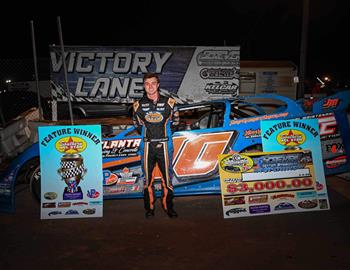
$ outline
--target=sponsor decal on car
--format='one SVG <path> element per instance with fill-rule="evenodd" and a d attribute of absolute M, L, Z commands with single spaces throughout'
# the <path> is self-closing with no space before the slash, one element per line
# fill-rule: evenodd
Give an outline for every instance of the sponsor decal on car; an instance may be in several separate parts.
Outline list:
<path fill-rule="evenodd" d="M 104 177 L 103 181 L 103 185 L 106 186 L 112 185 L 118 182 L 118 175 L 115 174 L 110 172 L 109 170 L 104 170 L 103 173 L 103 177 Z"/>
<path fill-rule="evenodd" d="M 326 160 L 326 168 L 331 169 L 331 168 L 335 168 L 345 164 L 347 161 L 347 157 L 346 155 L 342 155 L 344 156 L 340 156 L 329 160 Z"/>
<path fill-rule="evenodd" d="M 261 135 L 261 130 L 260 128 L 258 129 L 254 129 L 256 130 L 251 129 L 247 130 L 244 131 L 244 137 L 248 139 L 253 138 L 259 138 Z"/>
<path fill-rule="evenodd" d="M 338 106 L 340 102 L 339 98 L 327 98 L 329 99 L 325 99 L 322 105 L 323 109 L 327 110 L 332 109 L 334 109 Z"/>
<path fill-rule="evenodd" d="M 102 146 L 102 154 L 104 158 L 121 157 L 132 156 L 136 156 L 140 146 L 141 142 L 141 138 L 134 138 L 132 139 L 108 140 L 103 141 Z"/>
<path fill-rule="evenodd" d="M 344 153 L 344 144 L 341 142 L 336 142 L 332 143 L 326 144 L 326 151 L 329 152 L 334 153 L 332 154 L 340 153 Z"/>
<path fill-rule="evenodd" d="M 119 171 L 120 178 L 119 176 L 118 183 L 118 184 L 122 184 L 131 185 L 135 184 L 136 180 L 137 180 L 137 176 L 134 176 L 134 174 L 129 168 L 125 167 L 124 167 L 120 173 Z"/>

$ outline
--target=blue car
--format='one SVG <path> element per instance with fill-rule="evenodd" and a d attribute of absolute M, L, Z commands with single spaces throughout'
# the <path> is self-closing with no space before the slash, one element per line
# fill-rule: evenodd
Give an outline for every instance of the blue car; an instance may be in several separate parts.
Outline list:
<path fill-rule="evenodd" d="M 174 153 L 173 162 L 173 184 L 176 196 L 220 193 L 220 185 L 217 161 L 217 156 L 224 153 L 262 151 L 260 121 L 268 119 L 286 119 L 310 117 L 315 117 L 319 119 L 322 148 L 325 164 L 325 171 L 327 175 L 350 171 L 349 155 L 350 151 L 350 137 L 343 134 L 350 134 L 349 124 L 345 112 L 350 102 L 350 91 L 345 91 L 315 102 L 311 112 L 305 112 L 299 103 L 283 96 L 265 94 L 228 100 L 221 100 L 209 101 L 192 104 L 179 105 L 181 123 L 177 132 L 173 134 Z M 141 137 L 130 122 L 126 129 L 121 129 L 118 133 L 106 134 L 102 141 L 103 165 L 103 199 L 122 198 L 142 198 L 143 180 L 139 151 Z M 14 185 L 19 174 L 25 174 L 35 197 L 40 199 L 40 179 L 39 146 L 36 142 L 14 160 L 5 173 L 1 176 L 0 185 L 0 210 L 9 212 L 14 211 Z M 159 173 L 155 172 L 156 192 L 160 191 Z"/>

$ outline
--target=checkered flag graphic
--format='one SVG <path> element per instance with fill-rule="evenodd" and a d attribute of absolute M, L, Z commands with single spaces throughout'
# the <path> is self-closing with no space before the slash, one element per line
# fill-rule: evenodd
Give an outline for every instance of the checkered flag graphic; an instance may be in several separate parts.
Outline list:
<path fill-rule="evenodd" d="M 75 177 L 75 176 L 84 174 L 86 171 L 86 170 L 83 165 L 81 165 L 78 167 L 71 168 L 67 170 L 62 170 L 60 171 L 61 177 L 67 179 Z"/>
<path fill-rule="evenodd" d="M 77 165 L 78 165 L 76 161 L 66 161 L 59 163 L 61 164 L 61 168 L 64 169 L 69 169 L 77 167 Z"/>

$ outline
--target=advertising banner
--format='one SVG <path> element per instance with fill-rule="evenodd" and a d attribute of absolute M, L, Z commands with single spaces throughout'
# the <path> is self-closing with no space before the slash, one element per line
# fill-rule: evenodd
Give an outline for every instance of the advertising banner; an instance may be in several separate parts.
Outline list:
<path fill-rule="evenodd" d="M 65 57 L 67 65 L 68 83 L 72 101 L 77 102 L 103 102 L 130 103 L 143 96 L 143 75 L 148 72 L 158 73 L 160 80 L 160 90 L 163 95 L 170 96 L 176 99 L 178 103 L 184 103 L 204 100 L 230 98 L 238 95 L 239 87 L 240 59 L 240 47 L 164 47 L 94 47 L 80 46 L 71 47 L 65 46 Z M 67 100 L 64 88 L 64 76 L 60 46 L 50 46 L 52 94 L 58 102 Z"/>
<path fill-rule="evenodd" d="M 312 159 L 312 155 L 310 151 L 291 151 L 263 152 L 237 154 L 228 154 L 219 156 L 219 166 L 221 190 L 224 218 L 234 218 L 239 217 L 265 215 L 317 210 L 325 206 L 317 199 L 316 184 Z"/>
<path fill-rule="evenodd" d="M 267 120 L 261 121 L 261 135 L 263 147 L 263 151 L 267 152 L 272 151 L 279 151 L 287 149 L 306 149 L 312 152 L 313 163 L 315 168 L 315 174 L 317 193 L 318 197 L 322 202 L 323 207 L 320 209 L 325 210 L 330 209 L 326 182 L 323 163 L 320 137 L 319 124 L 317 119 L 292 119 L 290 120 Z"/>
<path fill-rule="evenodd" d="M 41 174 L 41 219 L 75 218 L 96 217 L 102 217 L 103 213 L 102 163 L 101 130 L 101 125 L 78 125 L 76 126 L 53 126 L 39 127 L 40 162 Z"/>

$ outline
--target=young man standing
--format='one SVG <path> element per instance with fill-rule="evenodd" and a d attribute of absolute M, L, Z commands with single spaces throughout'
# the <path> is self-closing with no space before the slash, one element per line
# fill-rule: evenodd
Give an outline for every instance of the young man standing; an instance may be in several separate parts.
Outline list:
<path fill-rule="evenodd" d="M 146 94 L 138 101 L 134 102 L 133 107 L 133 120 L 136 127 L 141 133 L 143 140 L 143 145 L 141 152 L 142 166 L 146 182 L 144 188 L 144 204 L 146 211 L 146 218 L 154 216 L 155 205 L 154 204 L 156 199 L 154 187 L 154 180 L 151 175 L 157 163 L 162 175 L 162 192 L 161 203 L 164 210 L 170 218 L 177 217 L 177 214 L 174 209 L 173 202 L 174 193 L 171 180 L 172 176 L 172 156 L 173 152 L 172 141 L 172 133 L 177 127 L 179 123 L 179 114 L 174 99 L 167 97 L 161 96 L 159 92 L 159 78 L 157 74 L 153 73 L 148 73 L 144 75 L 143 81 Z"/>

